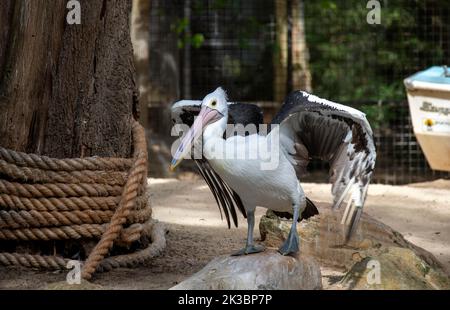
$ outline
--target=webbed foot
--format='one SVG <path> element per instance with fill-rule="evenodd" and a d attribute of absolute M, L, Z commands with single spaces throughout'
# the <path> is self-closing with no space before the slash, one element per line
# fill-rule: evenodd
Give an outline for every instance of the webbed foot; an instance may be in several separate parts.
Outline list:
<path fill-rule="evenodd" d="M 292 229 L 283 245 L 279 248 L 278 252 L 283 255 L 288 255 L 292 253 L 297 253 L 299 250 L 299 239 L 297 231 L 296 230 L 293 234 Z"/>
<path fill-rule="evenodd" d="M 265 248 L 263 245 L 249 245 L 251 246 L 247 246 L 240 250 L 232 254 L 232 256 L 239 256 L 244 255 L 257 253 L 262 252 L 266 249 Z"/>

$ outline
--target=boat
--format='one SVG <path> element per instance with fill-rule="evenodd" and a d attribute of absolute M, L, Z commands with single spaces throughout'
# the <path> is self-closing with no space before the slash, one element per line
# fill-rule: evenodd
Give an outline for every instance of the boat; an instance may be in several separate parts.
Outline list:
<path fill-rule="evenodd" d="M 445 66 L 434 66 L 422 71 L 421 71 L 405 79 L 404 83 L 406 90 L 414 133 L 423 151 L 428 162 L 433 170 L 450 171 L 450 70 Z"/>

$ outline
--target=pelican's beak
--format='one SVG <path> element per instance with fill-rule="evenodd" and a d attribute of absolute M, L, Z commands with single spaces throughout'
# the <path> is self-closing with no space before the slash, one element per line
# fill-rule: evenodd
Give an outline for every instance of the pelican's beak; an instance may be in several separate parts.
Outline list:
<path fill-rule="evenodd" d="M 187 153 L 191 150 L 192 146 L 197 139 L 201 136 L 204 128 L 208 125 L 222 118 L 223 114 L 214 109 L 212 109 L 204 105 L 189 131 L 185 135 L 173 158 L 170 166 L 170 170 L 173 171 L 179 164 L 184 158 Z"/>

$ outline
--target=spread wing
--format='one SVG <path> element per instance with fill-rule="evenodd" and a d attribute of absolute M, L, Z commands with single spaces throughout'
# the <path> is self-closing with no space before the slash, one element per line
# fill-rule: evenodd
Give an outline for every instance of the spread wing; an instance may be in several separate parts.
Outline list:
<path fill-rule="evenodd" d="M 351 198 L 344 213 L 342 223 L 350 227 L 346 235 L 347 240 L 356 229 L 366 197 L 368 187 L 375 164 L 376 156 L 376 151 L 372 131 L 364 113 L 352 108 L 326 100 L 302 91 L 295 91 L 288 95 L 281 109 L 273 120 L 271 124 L 279 124 L 280 140 L 283 149 L 295 168 L 299 178 L 305 173 L 309 160 L 315 157 L 330 163 L 330 181 L 332 185 L 332 192 L 334 199 L 334 208 L 339 208 L 347 194 L 351 192 Z"/>
<path fill-rule="evenodd" d="M 220 177 L 212 168 L 206 158 L 194 159 L 201 175 L 205 180 L 215 199 L 219 209 L 222 219 L 224 213 L 229 229 L 231 225 L 230 215 L 235 226 L 238 227 L 236 208 L 240 210 L 242 214 L 246 217 L 246 213 L 241 200 L 237 193 L 232 190 Z M 229 112 L 228 124 L 241 124 L 245 126 L 251 124 L 255 124 L 257 128 L 263 121 L 263 115 L 261 109 L 257 106 L 252 104 L 236 103 L 229 103 Z M 172 107 L 172 121 L 176 124 L 185 124 L 192 127 L 194 119 L 198 114 L 201 108 L 201 101 L 189 100 L 183 100 L 175 103 Z"/>

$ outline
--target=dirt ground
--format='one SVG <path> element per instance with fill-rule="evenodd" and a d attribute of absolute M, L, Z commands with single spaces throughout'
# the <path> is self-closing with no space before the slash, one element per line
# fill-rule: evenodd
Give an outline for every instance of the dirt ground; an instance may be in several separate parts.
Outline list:
<path fill-rule="evenodd" d="M 240 248 L 244 244 L 246 235 L 246 222 L 241 216 L 239 228 L 228 229 L 225 221 L 221 220 L 213 197 L 205 183 L 193 175 L 187 174 L 181 179 L 149 179 L 154 213 L 154 217 L 167 224 L 169 231 L 167 238 L 167 247 L 163 254 L 144 266 L 134 269 L 118 269 L 108 273 L 96 275 L 92 282 L 106 289 L 167 289 L 199 270 L 215 256 L 229 253 Z M 402 233 L 410 241 L 434 254 L 450 272 L 450 180 L 439 180 L 434 182 L 403 186 L 371 185 L 367 202 L 365 208 L 366 212 Z M 50 283 L 66 280 L 64 272 L 46 272 L 21 268 L 0 267 L 0 289 L 44 289 Z M 331 201 L 330 186 L 326 184 L 309 184 L 302 184 L 308 197 L 315 201 Z M 324 287 L 327 288 L 329 278 L 334 280 L 342 275 L 337 272 L 323 269 Z M 257 209 L 257 221 L 265 213 L 265 209 Z M 259 237 L 259 231 L 254 234 Z"/>

